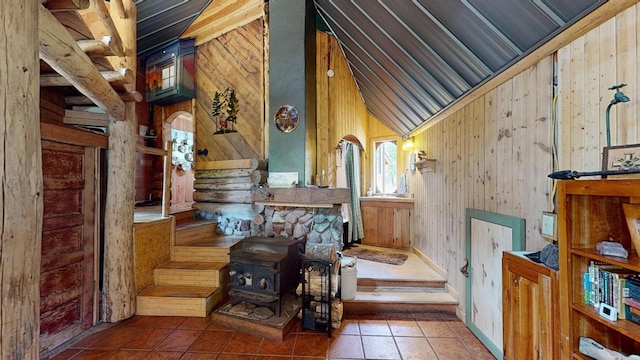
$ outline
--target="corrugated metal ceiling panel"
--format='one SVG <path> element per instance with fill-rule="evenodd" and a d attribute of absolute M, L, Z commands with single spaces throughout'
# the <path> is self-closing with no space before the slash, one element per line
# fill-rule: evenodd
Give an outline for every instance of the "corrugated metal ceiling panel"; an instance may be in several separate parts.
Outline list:
<path fill-rule="evenodd" d="M 318 13 L 339 42 L 369 112 L 400 135 L 406 135 L 453 102 L 539 46 L 551 37 L 599 6 L 607 0 L 535 0 L 522 1 L 506 0 L 410 0 L 314 0 Z"/>

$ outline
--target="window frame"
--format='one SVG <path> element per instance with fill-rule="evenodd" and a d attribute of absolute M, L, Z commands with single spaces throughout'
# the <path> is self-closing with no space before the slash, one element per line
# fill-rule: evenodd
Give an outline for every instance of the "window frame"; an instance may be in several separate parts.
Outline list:
<path fill-rule="evenodd" d="M 370 139 L 370 143 L 371 155 L 369 163 L 370 168 L 369 172 L 369 189 L 370 187 L 374 195 L 380 196 L 383 195 L 388 195 L 397 193 L 397 186 L 399 186 L 400 179 L 404 165 L 404 158 L 402 148 L 401 138 L 397 136 L 382 136 L 380 137 L 375 137 Z M 397 166 L 396 181 L 396 191 L 393 193 L 381 193 L 376 191 L 376 156 L 377 144 L 383 142 L 387 142 L 390 141 L 395 141 L 397 152 L 397 157 L 396 162 Z"/>

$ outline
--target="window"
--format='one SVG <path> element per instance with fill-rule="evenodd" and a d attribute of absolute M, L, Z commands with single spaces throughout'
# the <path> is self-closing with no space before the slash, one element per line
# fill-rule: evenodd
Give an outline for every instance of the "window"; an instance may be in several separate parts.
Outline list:
<path fill-rule="evenodd" d="M 161 88 L 163 90 L 171 88 L 175 85 L 176 78 L 175 65 L 175 64 L 172 60 L 169 65 L 165 67 L 161 68 L 162 79 Z"/>
<path fill-rule="evenodd" d="M 377 194 L 388 194 L 396 192 L 397 188 L 398 170 L 398 161 L 397 144 L 395 140 L 382 140 L 380 141 L 374 141 L 374 162 L 373 169 L 374 173 L 373 182 L 373 192 Z"/>

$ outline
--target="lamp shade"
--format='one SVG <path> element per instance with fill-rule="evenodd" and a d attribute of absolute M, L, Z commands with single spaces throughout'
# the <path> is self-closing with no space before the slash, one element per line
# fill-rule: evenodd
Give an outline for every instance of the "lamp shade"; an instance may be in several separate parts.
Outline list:
<path fill-rule="evenodd" d="M 402 150 L 405 151 L 410 151 L 414 148 L 414 144 L 413 137 L 409 137 L 409 138 L 404 139 L 402 146 Z"/>

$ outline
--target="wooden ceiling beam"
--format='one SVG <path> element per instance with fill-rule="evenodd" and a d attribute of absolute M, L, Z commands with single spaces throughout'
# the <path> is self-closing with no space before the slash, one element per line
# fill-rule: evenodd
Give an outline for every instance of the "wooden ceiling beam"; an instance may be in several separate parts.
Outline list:
<path fill-rule="evenodd" d="M 124 120 L 124 104 L 120 97 L 113 89 L 96 68 L 89 57 L 83 52 L 69 33 L 53 14 L 42 5 L 40 5 L 39 14 L 39 50 L 40 58 L 44 61 L 59 74 L 68 79 L 75 88 L 116 119 Z"/>
<path fill-rule="evenodd" d="M 114 15 L 121 19 L 127 19 L 129 15 L 129 14 L 126 13 L 124 5 L 122 0 L 111 0 L 110 3 L 110 9 Z"/>
<path fill-rule="evenodd" d="M 94 102 L 89 98 L 85 96 L 66 96 L 65 99 L 65 103 L 70 106 L 79 106 L 94 105 Z M 117 94 L 123 102 L 140 102 L 143 100 L 143 96 L 140 92 L 134 91 L 129 92 L 124 92 Z"/>
<path fill-rule="evenodd" d="M 90 6 L 90 0 L 41 0 L 41 2 L 48 10 L 53 12 L 58 11 L 70 11 L 86 9 Z"/>
<path fill-rule="evenodd" d="M 118 86 L 122 86 L 132 84 L 135 78 L 132 70 L 128 69 L 121 69 L 118 71 L 100 71 L 101 76 L 113 87 Z M 40 76 L 40 87 L 49 87 L 72 86 L 71 82 L 64 77 L 57 74 L 44 74 Z"/>
<path fill-rule="evenodd" d="M 80 16 L 82 17 L 93 36 L 97 39 L 106 36 L 111 36 L 111 42 L 110 47 L 116 56 L 124 56 L 123 46 L 121 37 L 111 17 L 108 9 L 103 0 L 90 0 L 90 5 L 89 9 L 79 11 Z"/>
<path fill-rule="evenodd" d="M 80 40 L 77 42 L 80 48 L 90 57 L 111 56 L 115 55 L 114 51 L 111 48 L 111 36 L 105 36 L 100 40 L 97 39 L 93 40 Z"/>

